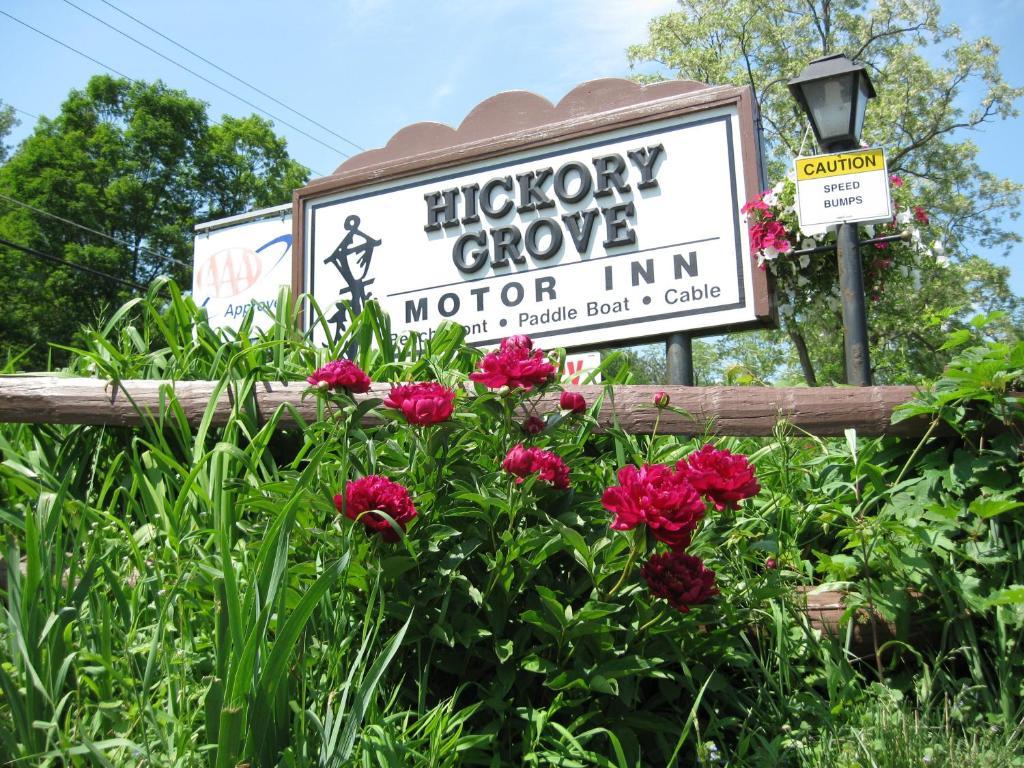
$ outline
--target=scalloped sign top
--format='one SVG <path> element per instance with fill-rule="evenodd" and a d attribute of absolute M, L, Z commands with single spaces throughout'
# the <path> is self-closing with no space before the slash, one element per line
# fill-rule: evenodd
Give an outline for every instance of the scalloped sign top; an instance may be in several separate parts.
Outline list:
<path fill-rule="evenodd" d="M 373 300 L 389 315 L 394 343 L 424 345 L 444 321 L 463 325 L 468 343 L 486 346 L 512 335 L 527 334 L 545 346 L 588 347 L 683 332 L 704 333 L 763 325 L 772 318 L 766 277 L 752 259 L 740 205 L 758 191 L 760 176 L 751 89 L 674 80 L 646 86 L 609 78 L 579 85 L 555 105 L 538 95 L 522 91 L 502 93 L 477 104 L 457 128 L 421 122 L 398 131 L 384 147 L 363 152 L 295 194 L 293 286 L 312 296 L 324 315 L 319 323 L 308 306 L 305 321 L 320 341 L 340 340 L 367 303 Z"/>

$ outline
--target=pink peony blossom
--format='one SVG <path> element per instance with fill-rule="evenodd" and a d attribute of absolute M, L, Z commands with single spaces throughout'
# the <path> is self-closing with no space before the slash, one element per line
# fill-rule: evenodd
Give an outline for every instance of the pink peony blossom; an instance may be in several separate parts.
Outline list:
<path fill-rule="evenodd" d="M 533 342 L 526 336 L 514 336 L 503 340 L 498 351 L 487 354 L 480 362 L 480 370 L 470 374 L 470 379 L 492 389 L 498 389 L 502 387 L 519 388 L 527 390 L 547 384 L 554 378 L 555 367 L 546 359 L 542 350 L 532 350 Z"/>
<path fill-rule="evenodd" d="M 516 444 L 508 453 L 502 464 L 503 469 L 517 477 L 516 483 L 522 483 L 526 477 L 532 474 L 536 474 L 540 480 L 560 489 L 568 489 L 570 484 L 568 467 L 562 459 L 556 453 L 533 447 L 527 448 L 520 444 Z"/>
<path fill-rule="evenodd" d="M 406 531 L 406 524 L 417 515 L 407 489 L 403 486 L 383 476 L 369 475 L 350 482 L 346 486 L 344 497 L 340 494 L 334 496 L 334 503 L 339 512 L 343 512 L 349 519 L 358 520 L 371 531 L 379 532 L 385 541 L 394 542 L 399 540 L 399 536 L 386 519 L 375 511 L 379 510 L 390 516 L 402 531 Z"/>
<path fill-rule="evenodd" d="M 642 523 L 647 524 L 655 538 L 674 548 L 684 548 L 689 545 L 692 533 L 705 514 L 706 506 L 685 475 L 664 465 L 646 465 L 642 467 L 629 466 L 621 468 L 617 475 L 619 485 L 607 488 L 602 495 L 602 505 L 615 515 L 610 527 L 615 530 L 630 530 Z"/>
<path fill-rule="evenodd" d="M 432 425 L 447 420 L 454 410 L 455 391 L 436 382 L 421 382 L 393 386 L 389 395 L 383 402 L 386 407 L 400 410 L 408 423 L 420 426 Z"/>
<path fill-rule="evenodd" d="M 713 503 L 715 509 L 720 511 L 726 508 L 735 508 L 738 502 L 757 494 L 760 488 L 746 456 L 715 448 L 709 444 L 705 444 L 702 448 L 677 463 L 677 470 L 686 477 L 694 489 Z"/>
<path fill-rule="evenodd" d="M 671 606 L 682 612 L 688 612 L 691 606 L 707 602 L 712 596 L 719 594 L 715 584 L 715 573 L 705 566 L 701 559 L 677 550 L 653 555 L 641 568 L 641 574 L 646 581 L 652 594 L 668 601 Z"/>
<path fill-rule="evenodd" d="M 352 393 L 360 394 L 368 391 L 371 383 L 369 377 L 356 365 L 352 361 L 344 359 L 329 362 L 319 368 L 306 379 L 310 385 L 333 390 L 344 389 Z"/>

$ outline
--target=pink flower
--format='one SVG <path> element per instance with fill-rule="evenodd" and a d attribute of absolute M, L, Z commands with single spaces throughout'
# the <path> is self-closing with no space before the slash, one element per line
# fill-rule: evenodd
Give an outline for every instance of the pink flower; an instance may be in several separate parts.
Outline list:
<path fill-rule="evenodd" d="M 399 536 L 386 519 L 376 511 L 384 512 L 392 518 L 402 531 L 406 531 L 406 524 L 417 515 L 407 489 L 401 485 L 383 476 L 369 475 L 350 482 L 346 486 L 344 499 L 340 494 L 334 496 L 334 503 L 339 512 L 343 512 L 349 519 L 358 520 L 371 531 L 379 532 L 385 541 L 394 542 L 399 540 Z"/>
<path fill-rule="evenodd" d="M 783 223 L 776 221 L 767 221 L 754 224 L 750 228 L 750 236 L 751 248 L 758 252 L 771 248 L 781 253 L 787 252 L 792 248 L 788 233 Z"/>
<path fill-rule="evenodd" d="M 519 388 L 530 390 L 536 386 L 543 386 L 553 379 L 556 367 L 547 361 L 542 350 L 532 350 L 532 341 L 526 336 L 514 336 L 503 340 L 499 350 L 486 355 L 480 362 L 480 371 L 470 374 L 470 379 L 492 389 L 498 389 L 502 387 Z"/>
<path fill-rule="evenodd" d="M 754 211 L 767 212 L 770 214 L 771 208 L 762 200 L 766 192 L 762 192 L 753 199 L 747 202 L 741 209 L 741 214 L 747 214 Z"/>
<path fill-rule="evenodd" d="M 659 408 L 664 408 L 668 406 L 670 402 L 670 397 L 665 391 L 657 391 L 653 396 L 652 401 L 655 406 Z"/>
<path fill-rule="evenodd" d="M 642 567 L 640 573 L 647 582 L 652 595 L 667 600 L 671 606 L 682 612 L 688 612 L 691 606 L 706 602 L 719 592 L 715 586 L 715 573 L 705 566 L 701 559 L 687 554 L 681 551 L 671 551 L 653 555 Z"/>
<path fill-rule="evenodd" d="M 434 424 L 447 420 L 454 410 L 455 391 L 436 382 L 422 382 L 393 386 L 388 397 L 384 401 L 384 405 L 401 411 L 407 422 L 414 425 L 423 426 Z"/>
<path fill-rule="evenodd" d="M 732 453 L 726 450 L 719 450 L 706 443 L 702 448 L 677 463 L 677 470 L 686 477 L 694 489 L 705 497 L 720 511 L 727 507 L 735 509 L 737 502 L 755 495 L 759 492 L 760 487 L 746 456 Z"/>
<path fill-rule="evenodd" d="M 517 477 L 516 483 L 522 483 L 526 477 L 532 474 L 536 474 L 540 480 L 546 482 L 559 489 L 567 489 L 570 485 L 568 468 L 564 461 L 555 453 L 534 447 L 527 448 L 520 444 L 516 444 L 508 453 L 502 464 L 503 469 Z"/>
<path fill-rule="evenodd" d="M 560 398 L 560 410 L 569 411 L 573 413 L 582 413 L 586 408 L 586 402 L 583 396 L 576 392 L 562 391 Z"/>
<path fill-rule="evenodd" d="M 898 188 L 903 186 L 904 182 L 902 178 L 899 175 L 893 174 L 890 177 L 890 182 L 892 186 Z"/>
<path fill-rule="evenodd" d="M 770 570 L 775 570 L 778 566 L 777 562 L 773 557 L 769 557 L 765 559 L 764 564 L 765 569 Z"/>
<path fill-rule="evenodd" d="M 349 360 L 342 359 L 329 362 L 315 371 L 307 380 L 310 385 L 333 390 L 344 389 L 352 393 L 362 394 L 368 391 L 371 383 L 369 378 L 359 367 Z"/>
<path fill-rule="evenodd" d="M 930 220 L 928 215 L 926 211 L 920 206 L 914 206 L 914 217 L 917 221 L 927 225 Z"/>
<path fill-rule="evenodd" d="M 619 485 L 607 488 L 602 495 L 602 505 L 615 515 L 610 527 L 615 530 L 630 530 L 642 523 L 647 524 L 655 538 L 674 548 L 683 548 L 689 545 L 692 533 L 705 514 L 705 504 L 683 473 L 676 472 L 664 465 L 646 465 L 639 468 L 632 466 L 622 467 L 617 474 Z"/>

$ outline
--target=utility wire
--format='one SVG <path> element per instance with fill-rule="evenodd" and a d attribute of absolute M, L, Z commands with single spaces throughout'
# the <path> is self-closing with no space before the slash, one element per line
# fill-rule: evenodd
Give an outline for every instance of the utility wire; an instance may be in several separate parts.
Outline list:
<path fill-rule="evenodd" d="M 31 210 L 35 212 L 110 240 L 131 250 L 135 247 L 128 242 L 87 226 L 18 200 L 1 193 L 0 198 L 14 204 Z M 168 255 L 163 255 L 146 248 L 140 248 L 140 251 L 157 258 L 167 260 L 184 267 L 191 269 L 192 265 Z"/>
<path fill-rule="evenodd" d="M 57 44 L 75 53 L 105 69 L 135 84 L 141 82 L 100 61 L 64 42 L 19 19 L 0 9 L 0 14 L 31 30 Z M 310 172 L 321 177 L 327 175 L 314 169 L 310 168 Z M 222 123 L 214 119 L 210 118 L 211 125 L 223 126 Z"/>
<path fill-rule="evenodd" d="M 177 47 L 268 99 L 361 151 L 365 151 L 363 147 L 305 114 L 283 102 L 196 52 L 166 35 L 138 18 L 130 14 L 107 0 L 99 0 L 104 4 L 123 15 Z"/>
<path fill-rule="evenodd" d="M 347 158 L 352 155 L 330 145 L 298 127 L 263 109 L 254 103 L 236 94 L 143 42 L 124 31 L 82 8 L 69 0 L 61 0 L 66 4 L 72 7 L 163 59 L 189 73 L 210 85 L 237 99 L 247 105 L 265 115 L 287 126 L 327 148 Z"/>
<path fill-rule="evenodd" d="M 14 105 L 8 104 L 10 106 L 16 111 L 21 113 L 31 118 L 38 120 L 39 116 L 16 107 Z"/>
<path fill-rule="evenodd" d="M 146 286 L 135 282 L 123 279 L 102 271 L 98 270 L 57 257 L 24 245 L 0 238 L 0 245 L 6 246 L 41 259 L 64 265 L 76 270 L 122 284 L 140 291 L 146 291 Z"/>
<path fill-rule="evenodd" d="M 48 39 L 68 49 L 102 67 L 134 83 L 134 79 L 110 66 L 59 40 L 2 10 L 0 10 L 0 14 L 14 21 Z"/>

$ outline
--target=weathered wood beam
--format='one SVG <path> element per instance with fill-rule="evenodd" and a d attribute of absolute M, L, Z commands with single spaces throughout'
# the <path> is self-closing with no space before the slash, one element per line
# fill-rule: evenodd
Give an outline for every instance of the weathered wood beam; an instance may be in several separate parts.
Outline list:
<path fill-rule="evenodd" d="M 653 393 L 664 390 L 671 397 L 671 408 L 663 411 L 658 428 L 660 434 L 697 435 L 705 433 L 742 436 L 770 435 L 778 420 L 785 419 L 796 428 L 818 436 L 836 436 L 851 428 L 864 435 L 922 435 L 928 424 L 918 419 L 891 424 L 892 409 L 910 399 L 916 388 L 907 386 L 808 388 L 643 386 L 615 386 L 610 389 L 596 385 L 573 387 L 591 403 L 604 396 L 598 419 L 604 428 L 616 423 L 626 432 L 637 434 L 650 433 L 658 413 L 652 404 Z M 116 383 L 99 379 L 20 375 L 0 377 L 0 422 L 136 426 L 167 413 L 169 401 L 176 399 L 190 424 L 199 424 L 218 384 L 210 381 L 125 380 Z M 316 401 L 312 398 L 301 399 L 306 382 L 258 382 L 249 405 L 262 421 L 286 403 L 306 422 L 316 418 Z M 215 408 L 213 424 L 226 423 L 240 388 L 233 384 L 222 391 Z M 545 393 L 536 402 L 540 414 L 558 409 L 559 392 Z M 389 384 L 375 384 L 368 396 L 383 396 L 388 392 Z M 296 420 L 287 411 L 280 422 L 284 426 L 295 426 Z"/>

